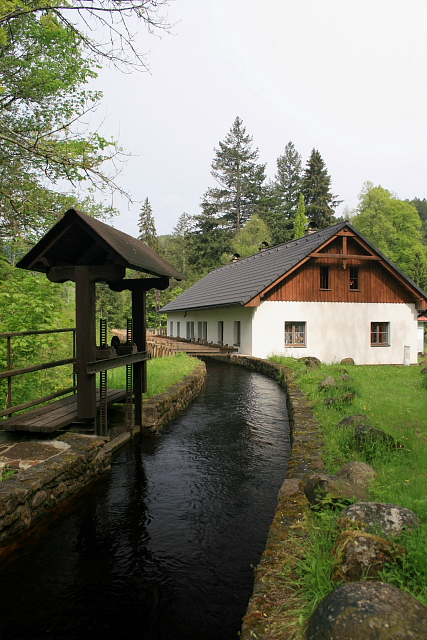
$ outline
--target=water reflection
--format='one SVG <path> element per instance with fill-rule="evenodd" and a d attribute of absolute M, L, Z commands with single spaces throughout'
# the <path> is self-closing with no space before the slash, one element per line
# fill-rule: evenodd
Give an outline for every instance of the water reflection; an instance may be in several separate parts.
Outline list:
<path fill-rule="evenodd" d="M 278 489 L 285 475 L 289 444 L 284 392 L 272 381 L 242 368 L 208 362 L 208 385 L 198 399 L 159 436 L 131 444 L 116 457 L 111 475 L 96 484 L 70 513 L 52 524 L 46 536 L 28 548 L 29 553 L 3 568 L 0 613 L 2 637 L 21 640 L 42 638 L 83 639 L 109 638 L 118 635 L 130 640 L 224 640 L 236 638 L 253 585 L 253 570 L 263 550 L 276 503 Z"/>

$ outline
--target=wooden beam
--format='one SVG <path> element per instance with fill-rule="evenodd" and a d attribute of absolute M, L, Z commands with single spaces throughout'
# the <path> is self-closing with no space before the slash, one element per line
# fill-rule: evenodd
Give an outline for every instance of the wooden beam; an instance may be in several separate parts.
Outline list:
<path fill-rule="evenodd" d="M 312 252 L 309 257 L 318 258 L 323 258 L 346 259 L 351 259 L 372 260 L 381 261 L 382 259 L 381 257 L 372 255 L 366 256 L 367 255 L 349 254 L 332 254 L 326 253 Z"/>
<path fill-rule="evenodd" d="M 116 358 L 97 360 L 93 362 L 89 362 L 86 369 L 88 374 L 95 374 L 101 371 L 110 370 L 116 368 L 150 359 L 149 353 L 145 351 L 127 355 L 117 356 Z"/>
<path fill-rule="evenodd" d="M 95 292 L 95 283 L 90 281 L 90 268 L 86 266 L 75 266 L 76 282 L 76 340 L 77 382 L 77 407 L 78 419 L 85 420 L 94 420 L 96 416 L 96 381 L 94 376 L 87 373 L 87 363 L 96 360 Z"/>

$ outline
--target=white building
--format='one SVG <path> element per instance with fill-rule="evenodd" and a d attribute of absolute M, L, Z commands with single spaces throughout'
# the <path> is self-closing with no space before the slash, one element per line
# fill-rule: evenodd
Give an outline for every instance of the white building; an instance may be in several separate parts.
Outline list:
<path fill-rule="evenodd" d="M 406 360 L 416 364 L 418 349 L 417 309 L 427 308 L 427 294 L 406 276 L 349 223 L 343 222 L 289 243 L 266 249 L 255 255 L 229 264 L 213 271 L 163 308 L 168 315 L 168 335 L 175 337 L 192 338 L 236 346 L 239 353 L 264 358 L 274 353 L 296 357 L 314 356 L 328 364 L 351 356 L 357 364 L 402 364 Z"/>

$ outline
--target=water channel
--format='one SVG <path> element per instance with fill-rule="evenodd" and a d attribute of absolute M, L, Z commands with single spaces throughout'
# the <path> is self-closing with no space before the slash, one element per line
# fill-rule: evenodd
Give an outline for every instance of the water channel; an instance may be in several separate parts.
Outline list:
<path fill-rule="evenodd" d="M 129 640 L 236 640 L 253 586 L 253 567 L 259 562 L 277 502 L 277 493 L 285 476 L 289 449 L 289 432 L 284 391 L 271 379 L 239 367 L 207 360 L 208 380 L 205 390 L 180 416 L 157 436 L 141 438 L 120 450 L 114 459 L 111 472 L 70 504 L 62 515 L 51 522 L 41 535 L 26 544 L 25 551 L 1 568 L 0 636 L 8 640 L 35 640 L 50 638 L 57 640 L 88 640 L 118 638 Z"/>

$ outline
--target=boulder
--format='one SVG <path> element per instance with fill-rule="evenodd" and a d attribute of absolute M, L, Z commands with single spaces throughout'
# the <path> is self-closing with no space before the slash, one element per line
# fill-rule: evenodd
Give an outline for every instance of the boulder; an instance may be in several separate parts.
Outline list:
<path fill-rule="evenodd" d="M 327 398 L 322 402 L 328 406 L 329 406 L 333 405 L 337 403 L 349 403 L 353 401 L 355 397 L 355 393 L 347 393 L 336 397 L 333 397 Z M 319 390 L 321 390 L 321 388 L 319 385 Z"/>
<path fill-rule="evenodd" d="M 309 367 L 316 368 L 320 366 L 321 362 L 318 358 L 314 357 L 304 357 L 303 360 L 306 366 Z"/>
<path fill-rule="evenodd" d="M 355 426 L 354 434 L 355 436 L 357 450 L 361 451 L 367 447 L 372 447 L 376 445 L 379 445 L 391 450 L 402 448 L 402 445 L 389 434 L 382 430 L 366 424 L 360 424 Z"/>
<path fill-rule="evenodd" d="M 366 415 L 362 414 L 357 414 L 355 415 L 349 416 L 340 421 L 339 426 L 346 427 L 351 426 L 355 426 L 366 422 L 368 418 Z"/>
<path fill-rule="evenodd" d="M 304 492 L 307 498 L 312 505 L 320 506 L 341 507 L 346 504 L 355 500 L 360 500 L 365 501 L 368 496 L 368 492 L 361 485 L 337 478 L 329 474 L 321 472 L 317 472 L 310 477 L 304 489 Z"/>
<path fill-rule="evenodd" d="M 340 376 L 339 378 L 342 382 L 347 383 L 352 382 L 355 380 L 351 376 L 346 373 L 345 373 L 341 375 Z"/>
<path fill-rule="evenodd" d="M 345 358 L 340 361 L 341 366 L 342 365 L 346 365 L 344 366 L 350 365 L 354 365 L 355 363 L 353 359 L 354 358 Z"/>
<path fill-rule="evenodd" d="M 279 491 L 278 498 L 286 496 L 294 496 L 302 493 L 303 489 L 303 483 L 301 479 L 297 478 L 293 478 L 291 479 L 285 479 Z"/>
<path fill-rule="evenodd" d="M 341 479 L 360 485 L 366 489 L 368 489 L 372 481 L 376 479 L 378 475 L 373 467 L 365 463 L 357 461 L 353 461 L 345 464 L 336 472 L 335 477 Z"/>
<path fill-rule="evenodd" d="M 332 376 L 327 376 L 319 385 L 319 390 L 325 389 L 337 386 L 337 382 L 335 380 Z"/>
<path fill-rule="evenodd" d="M 306 633 L 307 640 L 407 640 L 427 640 L 427 608 L 415 598 L 406 592 L 384 582 L 353 582 L 343 584 L 327 595 L 314 612 L 310 619 Z"/>
<path fill-rule="evenodd" d="M 359 531 L 352 530 L 343 532 L 339 535 L 332 553 L 334 560 L 334 567 L 332 577 L 333 582 L 343 582 L 358 581 L 364 579 L 378 579 L 380 571 L 387 565 L 396 563 L 401 564 L 402 557 L 407 553 L 405 548 L 377 535 Z"/>
<path fill-rule="evenodd" d="M 343 527 L 349 528 L 349 522 L 355 523 L 360 530 L 372 533 L 378 533 L 387 537 L 400 534 L 406 529 L 413 529 L 419 526 L 420 520 L 416 514 L 410 510 L 401 506 L 387 503 L 371 502 L 359 502 L 361 503 L 351 505 L 344 510 L 341 515 L 341 523 Z"/>
<path fill-rule="evenodd" d="M 423 367 L 421 370 L 421 374 L 427 374 L 427 367 Z"/>

